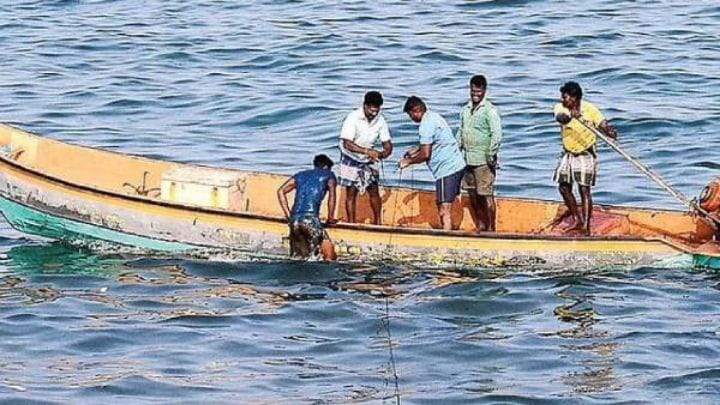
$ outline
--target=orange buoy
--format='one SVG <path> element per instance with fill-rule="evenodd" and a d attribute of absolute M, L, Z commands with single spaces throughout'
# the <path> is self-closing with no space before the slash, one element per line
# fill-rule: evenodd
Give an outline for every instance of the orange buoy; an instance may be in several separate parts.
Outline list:
<path fill-rule="evenodd" d="M 720 176 L 707 185 L 703 190 L 699 198 L 700 207 L 709 212 L 714 212 L 720 209 Z"/>

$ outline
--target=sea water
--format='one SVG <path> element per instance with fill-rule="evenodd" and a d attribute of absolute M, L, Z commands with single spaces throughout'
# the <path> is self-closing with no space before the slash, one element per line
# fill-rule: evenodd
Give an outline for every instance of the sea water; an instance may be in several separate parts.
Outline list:
<path fill-rule="evenodd" d="M 504 134 L 498 178 L 498 195 L 560 199 L 551 178 L 561 144 L 552 113 L 563 81 L 575 80 L 620 132 L 620 144 L 685 194 L 695 196 L 720 170 L 720 7 L 715 1 L 343 1 L 221 1 L 57 0 L 4 2 L 0 7 L 0 109 L 2 120 L 58 140 L 168 160 L 289 174 L 309 166 L 316 152 L 338 157 L 337 138 L 344 115 L 359 107 L 365 90 L 379 89 L 385 96 L 384 112 L 397 150 L 382 172 L 382 184 L 401 183 L 395 165 L 405 148 L 416 142 L 416 126 L 400 111 L 407 95 L 420 95 L 456 129 L 471 75 L 484 73 L 489 79 L 489 96 L 502 115 Z M 3 224 L 0 231 L 0 399 L 10 403 L 564 403 L 646 402 L 709 403 L 720 401 L 720 278 L 715 272 L 695 270 L 686 259 L 639 268 L 558 269 L 549 273 L 528 267 L 443 269 L 385 264 L 320 264 L 236 257 L 183 257 L 144 255 L 121 250 L 74 247 L 21 235 Z M 673 199 L 608 148 L 601 146 L 596 203 L 681 208 Z M 402 175 L 403 186 L 432 188 L 430 173 L 422 166 Z"/>

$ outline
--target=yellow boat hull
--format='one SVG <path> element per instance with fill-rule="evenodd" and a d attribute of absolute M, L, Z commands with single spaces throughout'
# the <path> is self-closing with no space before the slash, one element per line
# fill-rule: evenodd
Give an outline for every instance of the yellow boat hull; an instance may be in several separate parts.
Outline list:
<path fill-rule="evenodd" d="M 82 236 L 159 250 L 188 250 L 198 248 L 238 249 L 249 252 L 283 255 L 287 253 L 287 228 L 274 194 L 287 177 L 273 174 L 202 167 L 148 159 L 73 145 L 40 137 L 7 125 L 0 125 L 0 198 L 6 201 L 0 207 L 10 223 L 23 231 L 62 239 L 66 228 L 68 240 Z M 383 188 L 381 192 L 384 203 L 383 226 L 369 225 L 370 211 L 365 199 L 361 199 L 358 209 L 359 224 L 340 223 L 327 229 L 342 260 L 392 260 L 439 265 L 449 264 L 490 266 L 531 265 L 576 266 L 613 264 L 628 265 L 647 264 L 662 258 L 687 253 L 712 238 L 712 229 L 701 220 L 687 213 L 677 211 L 601 206 L 596 207 L 597 224 L 591 237 L 568 236 L 556 231 L 551 225 L 565 210 L 561 203 L 541 200 L 498 198 L 498 233 L 474 234 L 468 199 L 463 197 L 452 213 L 457 230 L 439 231 L 433 192 L 403 188 Z M 182 176 L 167 176 L 178 171 L 222 180 L 228 178 L 237 180 L 199 183 L 180 184 Z M 184 193 L 196 199 L 191 203 L 173 200 Z M 203 187 L 208 188 L 207 198 L 202 198 Z"/>

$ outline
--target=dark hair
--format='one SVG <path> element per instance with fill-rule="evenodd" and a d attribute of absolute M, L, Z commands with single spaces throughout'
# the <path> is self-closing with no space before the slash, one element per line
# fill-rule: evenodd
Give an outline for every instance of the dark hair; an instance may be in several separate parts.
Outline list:
<path fill-rule="evenodd" d="M 481 88 L 487 88 L 487 81 L 484 75 L 474 75 L 470 80 L 470 85 L 473 86 Z"/>
<path fill-rule="evenodd" d="M 366 105 L 375 106 L 379 107 L 383 105 L 383 98 L 381 93 L 377 91 L 370 91 L 365 94 L 364 99 L 364 104 Z"/>
<path fill-rule="evenodd" d="M 326 167 L 329 169 L 335 164 L 333 162 L 327 155 L 323 154 L 319 154 L 314 157 L 313 164 L 315 168 L 319 168 Z"/>
<path fill-rule="evenodd" d="M 416 96 L 410 96 L 406 101 L 404 105 L 403 112 L 408 113 L 412 110 L 419 106 L 424 110 L 427 108 L 425 104 L 422 99 Z"/>
<path fill-rule="evenodd" d="M 571 81 L 567 81 L 560 89 L 561 94 L 567 94 L 578 99 L 578 100 L 582 98 L 583 94 L 582 90 L 580 86 L 577 82 Z"/>

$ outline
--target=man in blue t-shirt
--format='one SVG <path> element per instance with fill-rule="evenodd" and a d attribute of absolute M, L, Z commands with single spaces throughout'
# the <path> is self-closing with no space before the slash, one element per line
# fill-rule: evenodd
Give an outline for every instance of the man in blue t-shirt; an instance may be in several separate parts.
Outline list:
<path fill-rule="evenodd" d="M 404 106 L 404 110 L 413 122 L 419 123 L 419 146 L 410 149 L 398 163 L 401 170 L 412 164 L 426 162 L 436 181 L 436 202 L 438 206 L 441 227 L 446 230 L 452 230 L 451 213 L 452 204 L 460 193 L 460 185 L 464 174 L 465 162 L 459 148 L 457 141 L 445 119 L 437 113 L 429 110 L 426 105 L 419 97 L 411 96 L 407 100 Z"/>
<path fill-rule="evenodd" d="M 333 165 L 332 160 L 323 154 L 316 155 L 313 162 L 314 168 L 299 172 L 287 180 L 277 191 L 277 197 L 289 225 L 290 255 L 304 258 L 319 257 L 320 251 L 324 241 L 329 242 L 319 217 L 320 207 L 324 198 L 328 193 L 328 225 L 336 222 L 334 215 L 336 202 L 336 179 L 331 169 Z M 323 248 L 323 258 L 327 260 L 334 260 L 334 252 L 331 245 L 329 249 Z M 287 194 L 296 189 L 292 210 L 289 209 Z"/>

